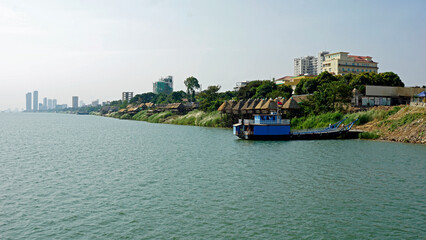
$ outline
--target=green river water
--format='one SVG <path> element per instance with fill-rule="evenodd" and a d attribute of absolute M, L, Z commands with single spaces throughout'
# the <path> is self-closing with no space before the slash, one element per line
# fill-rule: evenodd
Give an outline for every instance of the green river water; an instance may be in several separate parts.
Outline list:
<path fill-rule="evenodd" d="M 233 136 L 231 130 L 128 121 L 92 116 L 22 113 L 11 114 L 1 113 L 0 118 L 0 239 L 426 239 L 426 146 L 361 140 L 283 141 L 243 141 Z"/>

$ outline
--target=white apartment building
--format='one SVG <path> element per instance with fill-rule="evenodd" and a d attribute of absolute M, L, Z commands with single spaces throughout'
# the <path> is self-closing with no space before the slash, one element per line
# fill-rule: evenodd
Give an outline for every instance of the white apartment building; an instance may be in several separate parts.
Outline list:
<path fill-rule="evenodd" d="M 306 75 L 317 75 L 317 58 L 313 56 L 307 56 L 305 57 L 295 58 L 294 61 L 294 75 L 296 76 L 308 74 Z"/>
<path fill-rule="evenodd" d="M 297 58 L 294 59 L 294 74 L 295 76 L 306 75 L 317 75 L 321 72 L 322 64 L 322 63 L 325 59 L 325 56 L 330 52 L 323 51 L 318 53 L 318 57 L 310 56 L 303 57 Z"/>

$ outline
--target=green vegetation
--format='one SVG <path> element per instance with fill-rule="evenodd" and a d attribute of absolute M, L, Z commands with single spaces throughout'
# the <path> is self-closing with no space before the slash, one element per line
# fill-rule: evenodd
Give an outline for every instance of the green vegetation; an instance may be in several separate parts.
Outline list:
<path fill-rule="evenodd" d="M 191 102 L 195 100 L 195 89 L 200 89 L 200 86 L 198 81 L 199 80 L 192 76 L 190 77 L 188 77 L 184 82 L 185 85 L 187 89 L 187 93 L 188 99 L 190 96 Z"/>
<path fill-rule="evenodd" d="M 381 136 L 380 135 L 374 132 L 363 132 L 359 134 L 359 138 L 362 139 L 377 139 Z"/>
<path fill-rule="evenodd" d="M 242 87 L 236 94 L 237 98 L 245 100 L 251 98 L 271 98 L 282 97 L 288 99 L 291 95 L 293 90 L 290 86 L 286 85 L 276 85 L 273 81 L 267 80 L 258 80 L 249 82 L 246 86 Z"/>
<path fill-rule="evenodd" d="M 343 120 L 342 119 L 344 115 L 342 113 L 338 112 L 332 112 L 334 113 L 329 113 L 317 115 L 311 115 L 311 116 L 295 118 L 291 119 L 291 128 L 294 129 L 305 129 L 320 128 L 329 126 L 329 124 L 333 124 L 338 121 Z"/>
<path fill-rule="evenodd" d="M 410 123 L 415 120 L 425 115 L 426 113 L 407 114 L 399 120 L 393 121 L 388 120 L 389 116 L 394 114 L 401 110 L 402 107 L 396 106 L 389 110 L 378 110 L 374 109 L 367 111 L 345 114 L 341 112 L 332 112 L 316 115 L 311 115 L 292 119 L 291 124 L 293 129 L 301 129 L 318 128 L 325 127 L 341 120 L 344 118 L 348 118 L 344 121 L 344 125 L 350 123 L 358 119 L 355 125 L 362 125 L 375 120 L 379 121 L 377 126 L 380 127 L 383 125 L 391 124 L 390 130 L 395 129 L 400 126 Z M 402 110 L 406 111 L 408 109 L 405 108 Z"/>
<path fill-rule="evenodd" d="M 189 125 L 209 127 L 228 127 L 233 123 L 227 118 L 229 117 L 225 116 L 222 117 L 220 113 L 216 111 L 207 113 L 202 111 L 196 110 L 195 110 L 185 115 L 177 117 L 178 118 L 173 118 L 165 122 L 168 123 L 182 125 Z"/>
<path fill-rule="evenodd" d="M 327 72 L 323 72 L 316 77 L 303 79 L 296 85 L 295 94 L 312 94 L 309 99 L 309 101 L 306 101 L 303 106 L 303 111 L 304 115 L 317 114 L 338 111 L 343 111 L 346 106 L 349 105 L 352 95 L 352 90 L 357 89 L 360 93 L 365 93 L 365 85 L 394 86 L 405 86 L 397 74 L 391 72 L 379 73 L 363 73 L 356 75 L 352 74 L 338 75 L 333 75 Z"/>
<path fill-rule="evenodd" d="M 131 118 L 134 120 L 145 121 L 153 123 L 165 123 L 181 125 L 189 125 L 209 127 L 228 127 L 233 124 L 227 116 L 222 117 L 220 113 L 216 111 L 212 112 L 205 112 L 198 110 L 194 110 L 185 115 L 177 115 L 170 112 L 162 112 L 149 115 L 147 111 L 142 111 L 136 114 Z"/>
<path fill-rule="evenodd" d="M 422 112 L 424 113 L 411 113 L 413 114 L 408 113 L 398 120 L 393 121 L 391 122 L 389 127 L 389 131 L 393 131 L 397 129 L 397 128 L 407 124 L 409 124 L 416 120 L 426 116 L 426 112 Z"/>

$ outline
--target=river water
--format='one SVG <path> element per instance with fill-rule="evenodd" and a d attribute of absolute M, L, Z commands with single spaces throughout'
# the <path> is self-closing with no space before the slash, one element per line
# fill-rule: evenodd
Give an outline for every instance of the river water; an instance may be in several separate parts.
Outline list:
<path fill-rule="evenodd" d="M 0 239 L 385 239 L 425 239 L 426 232 L 426 146 L 361 140 L 284 141 L 271 142 L 237 140 L 231 130 L 128 121 L 92 116 L 23 113 L 15 114 L 2 113 L 0 117 Z"/>

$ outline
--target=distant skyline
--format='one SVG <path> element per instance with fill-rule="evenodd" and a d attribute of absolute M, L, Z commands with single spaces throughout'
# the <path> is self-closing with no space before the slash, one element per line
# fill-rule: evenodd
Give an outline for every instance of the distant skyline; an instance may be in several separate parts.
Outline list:
<path fill-rule="evenodd" d="M 213 1 L 185 0 L 172 1 L 152 0 L 142 1 L 90 0 L 57 1 L 41 0 L 0 0 L 0 110 L 25 108 L 25 93 L 37 90 L 39 99 L 48 98 L 57 99 L 58 104 L 72 104 L 72 95 L 89 104 L 98 98 L 100 102 L 120 99 L 122 91 L 131 91 L 135 94 L 152 91 L 152 82 L 172 74 L 174 81 L 174 90 L 185 90 L 183 81 L 190 76 L 197 77 L 204 89 L 211 85 L 222 85 L 221 91 L 231 90 L 236 82 L 259 79 L 271 79 L 293 74 L 293 58 L 310 55 L 316 56 L 320 51 L 346 51 L 353 55 L 369 55 L 378 63 L 379 72 L 393 71 L 398 74 L 407 86 L 425 85 L 426 27 L 426 1 L 366 1 L 331 1 L 233 0 L 217 0 Z"/>

